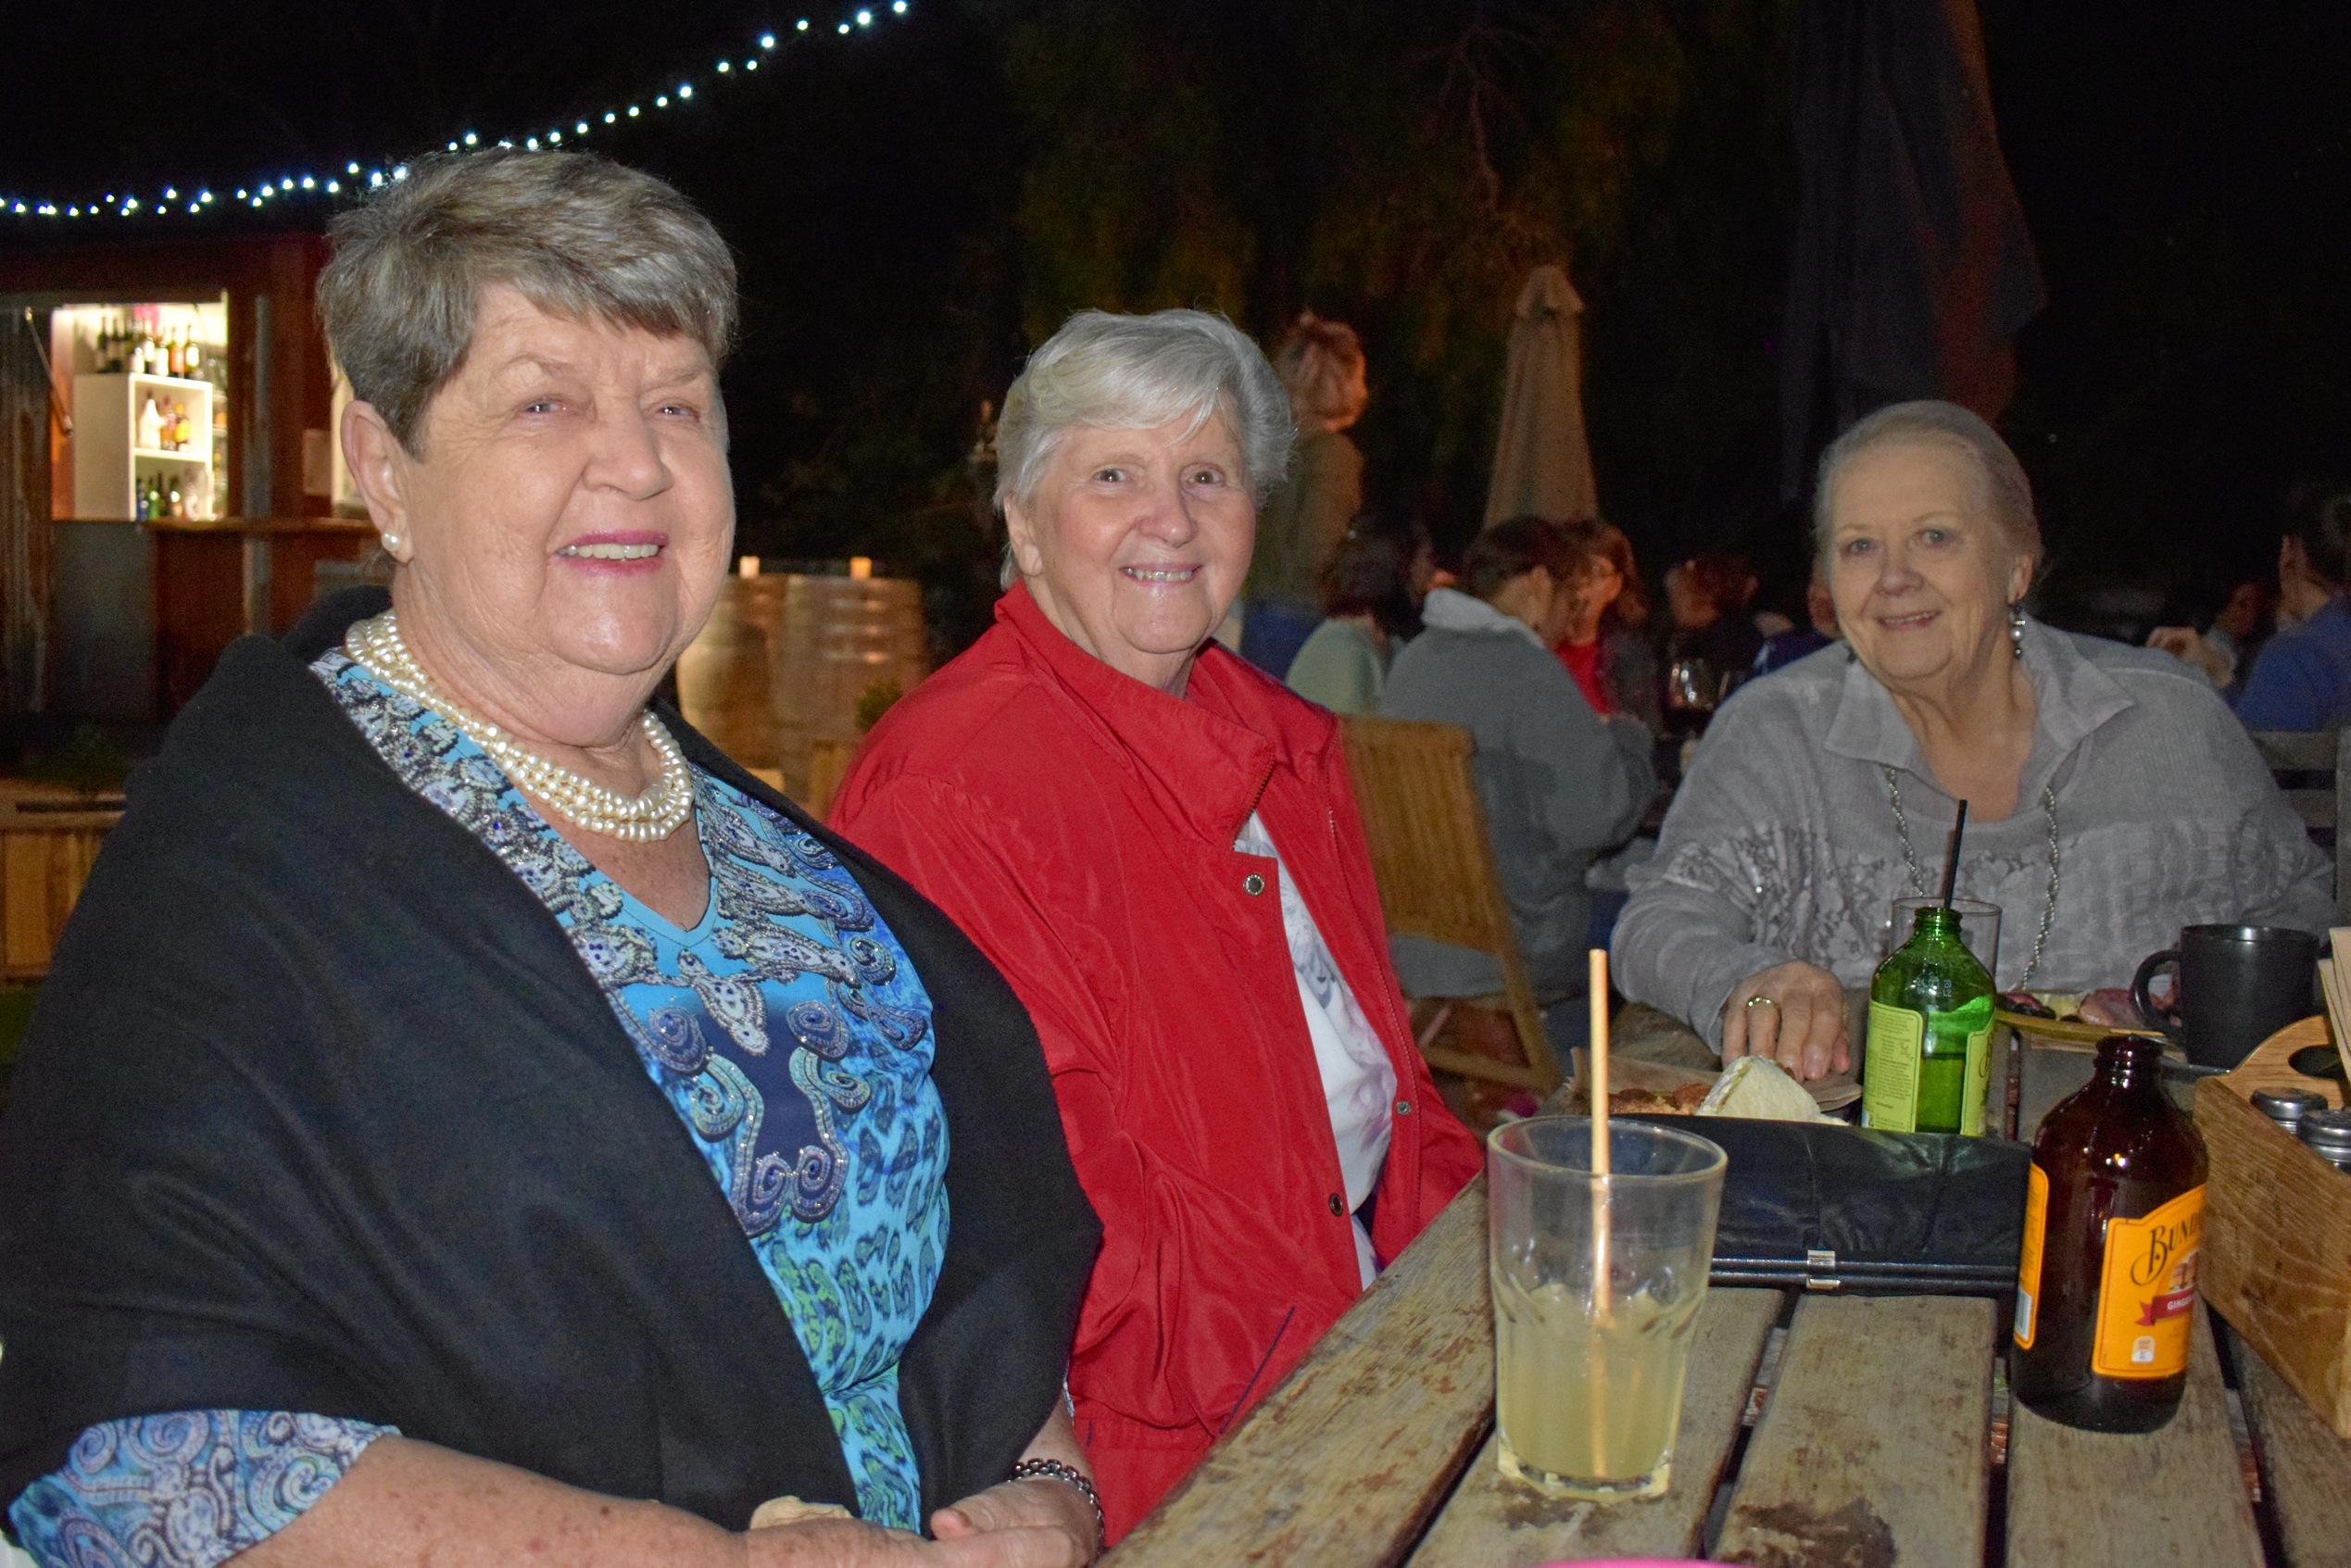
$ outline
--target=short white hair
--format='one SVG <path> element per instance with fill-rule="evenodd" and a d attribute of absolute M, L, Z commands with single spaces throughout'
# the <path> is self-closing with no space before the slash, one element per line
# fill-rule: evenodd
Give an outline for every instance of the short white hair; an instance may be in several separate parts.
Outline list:
<path fill-rule="evenodd" d="M 1961 456 L 1977 484 L 1979 498 L 2010 553 L 2039 562 L 2043 547 L 2029 480 L 2011 448 L 1983 419 L 1960 406 L 1939 400 L 1916 400 L 1885 407 L 1857 421 L 1826 448 L 1819 461 L 1814 498 L 1817 570 L 1832 547 L 1832 487 L 1842 469 L 1862 454 L 1883 445 L 1910 444 L 1937 445 Z"/>
<path fill-rule="evenodd" d="M 994 501 L 1000 509 L 1009 498 L 1027 506 L 1062 441 L 1075 429 L 1148 430 L 1189 417 L 1195 431 L 1213 415 L 1223 413 L 1240 448 L 1243 471 L 1252 495 L 1260 503 L 1287 475 L 1295 432 L 1286 390 L 1256 344 L 1219 314 L 1193 309 L 1168 309 L 1144 315 L 1125 315 L 1095 310 L 1079 311 L 1034 353 L 1006 395 L 998 431 L 999 474 Z"/>

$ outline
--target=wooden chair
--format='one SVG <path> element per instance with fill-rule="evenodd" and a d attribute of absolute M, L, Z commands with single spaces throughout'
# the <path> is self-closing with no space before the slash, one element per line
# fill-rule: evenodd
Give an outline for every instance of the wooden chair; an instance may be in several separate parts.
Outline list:
<path fill-rule="evenodd" d="M 1491 953 L 1500 962 L 1503 989 L 1494 997 L 1449 998 L 1419 1030 L 1419 1046 L 1432 1068 L 1548 1095 L 1560 1083 L 1560 1070 L 1527 976 L 1470 768 L 1474 742 L 1468 731 L 1457 725 L 1342 715 L 1341 734 L 1389 932 L 1421 937 Z M 1526 1061 L 1502 1062 L 1433 1043 L 1455 1005 L 1486 1007 L 1509 1017 Z"/>
<path fill-rule="evenodd" d="M 2351 727 L 2341 731 L 2299 732 L 2257 731 L 2250 736 L 2277 778 L 2285 797 L 2321 848 L 2332 850 L 2335 866 L 2334 887 L 2338 923 L 2351 924 L 2351 834 L 2343 831 L 2351 817 Z"/>

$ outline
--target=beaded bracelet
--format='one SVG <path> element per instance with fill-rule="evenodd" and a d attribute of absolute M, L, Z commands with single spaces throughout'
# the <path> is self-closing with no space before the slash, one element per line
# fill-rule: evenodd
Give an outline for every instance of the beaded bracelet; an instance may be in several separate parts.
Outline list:
<path fill-rule="evenodd" d="M 1096 1486 L 1080 1470 L 1061 1461 L 1044 1458 L 1023 1459 L 1013 1466 L 1008 1478 L 1014 1481 L 1030 1478 L 1051 1478 L 1075 1488 L 1088 1504 L 1096 1524 L 1095 1551 L 1099 1553 L 1106 1533 L 1106 1521 Z"/>

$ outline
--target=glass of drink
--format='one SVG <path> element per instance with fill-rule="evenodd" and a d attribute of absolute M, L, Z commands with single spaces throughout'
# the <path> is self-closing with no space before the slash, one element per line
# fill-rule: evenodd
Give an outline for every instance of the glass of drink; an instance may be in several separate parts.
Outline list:
<path fill-rule="evenodd" d="M 1998 955 L 2002 926 L 2001 906 L 1987 901 L 1955 897 L 1951 907 L 1959 919 L 1961 942 L 1990 974 L 1998 974 Z M 1890 920 L 1880 954 L 1881 960 L 1905 943 L 1915 932 L 1917 910 L 1941 904 L 1940 898 L 1931 895 L 1898 897 L 1892 901 Z"/>
<path fill-rule="evenodd" d="M 1703 733 L 1725 694 L 1728 676 L 1704 658 L 1681 655 L 1671 659 L 1666 675 L 1663 717 L 1669 736 L 1691 740 Z"/>
<path fill-rule="evenodd" d="M 1544 1117 L 1508 1123 L 1489 1135 L 1490 1272 L 1496 1329 L 1497 1420 L 1502 1474 L 1548 1496 L 1608 1500 L 1658 1496 L 1666 1489 L 1691 1335 L 1705 1288 L 1727 1160 L 1719 1147 L 1697 1135 L 1647 1124 L 1611 1122 L 1608 1132 L 1611 1174 L 1593 1174 L 1590 1122 L 1583 1117 Z"/>

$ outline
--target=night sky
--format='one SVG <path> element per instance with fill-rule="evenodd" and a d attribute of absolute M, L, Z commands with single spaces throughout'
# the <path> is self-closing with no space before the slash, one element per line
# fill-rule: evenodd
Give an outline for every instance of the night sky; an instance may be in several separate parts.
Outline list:
<path fill-rule="evenodd" d="M 1083 18 L 1085 7 L 1013 0 L 927 0 L 849 40 L 830 35 L 836 11 L 811 11 L 814 40 L 790 44 L 792 11 L 736 5 L 306 0 L 305 4 L 216 5 L 163 31 L 144 25 L 169 7 L 10 5 L 0 30 L 14 84 L 0 99 L 0 188 L 69 194 L 193 177 L 221 185 L 434 147 L 470 126 L 490 135 L 545 130 L 687 76 L 704 84 L 694 106 L 587 142 L 672 179 L 710 211 L 743 258 L 748 339 L 728 377 L 746 537 L 754 548 L 806 557 L 849 553 L 866 514 L 970 510 L 954 481 L 981 397 L 999 395 L 1024 351 L 1024 259 L 1012 221 L 1038 132 L 1014 98 L 1006 39 L 1024 17 Z M 2351 25 L 2332 4 L 2097 4 L 1980 0 L 2002 141 L 2042 257 L 2052 303 L 2021 340 L 2023 386 L 2004 424 L 2034 474 L 2061 577 L 2231 575 L 2272 552 L 2277 495 L 2294 472 L 2351 467 L 2351 330 L 2342 239 L 2351 220 Z M 1593 416 L 1603 503 L 1656 556 L 1767 516 L 1774 475 L 1767 442 L 1678 452 L 1675 431 Z M 1403 387 L 1377 361 L 1366 443 L 1389 509 L 1419 510 L 1444 535 L 1476 509 L 1474 462 L 1433 456 Z M 1192 12 L 1220 31 L 1216 69 L 1252 73 L 1266 112 L 1239 127 L 1268 168 L 1319 156 L 1287 140 L 1288 68 L 1231 43 L 1329 4 L 1161 6 L 1179 31 Z M 1778 310 L 1779 238 L 1764 220 L 1741 255 L 1682 250 L 1668 285 L 1687 295 L 1738 295 L 1759 320 Z M 743 57 L 763 26 L 788 41 L 754 80 L 710 85 L 713 60 Z M 1785 124 L 1762 112 L 1724 144 L 1784 167 Z M 1605 403 L 1611 366 L 1633 364 L 1641 345 L 1598 341 L 1587 400 Z M 1297 306 L 1263 282 L 1239 319 L 1266 332 Z M 58 243 L 62 227 L 0 218 L 0 245 Z M 1754 360 L 1747 388 L 1772 385 L 1767 338 L 1716 346 Z M 1608 273 L 1578 270 L 1595 322 L 1616 307 Z M 1257 278 L 1282 276 L 1279 231 L 1258 234 Z M 1651 321 L 1658 306 L 1628 296 L 1616 320 Z M 1694 25 L 1707 0 L 1650 6 Z M 1656 475 L 1707 473 L 1704 487 L 1678 491 Z M 1161 105 L 1140 94 L 1123 112 L 1149 118 Z M 265 219 L 205 219 L 216 230 Z"/>

